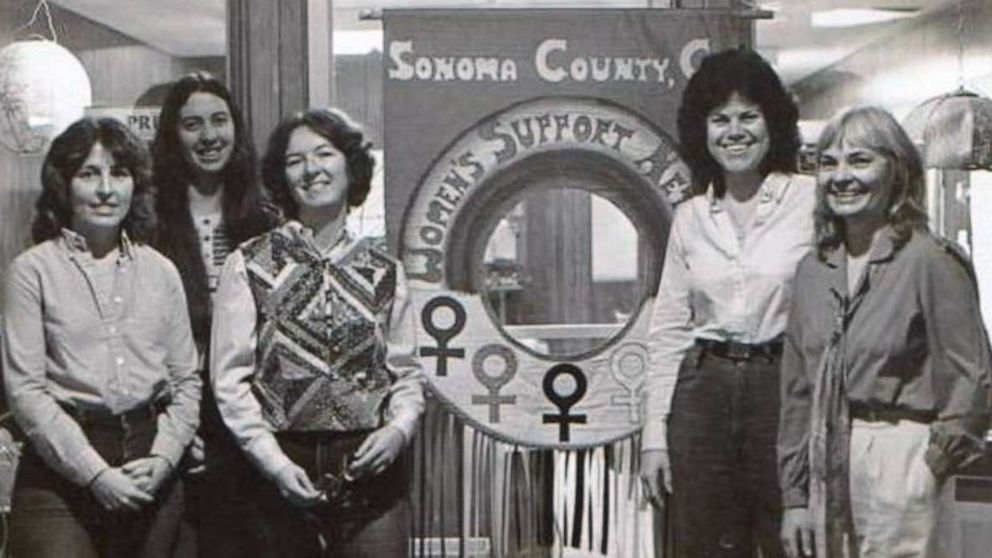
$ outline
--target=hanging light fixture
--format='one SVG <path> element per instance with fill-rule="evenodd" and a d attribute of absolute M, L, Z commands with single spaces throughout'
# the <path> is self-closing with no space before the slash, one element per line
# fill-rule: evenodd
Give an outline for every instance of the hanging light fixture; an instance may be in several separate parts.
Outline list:
<path fill-rule="evenodd" d="M 60 133 L 70 124 L 83 116 L 84 108 L 91 104 L 91 85 L 84 67 L 73 54 L 58 43 L 47 0 L 40 0 L 29 22 L 17 31 L 31 27 L 43 10 L 47 21 L 50 38 L 35 33 L 22 40 L 16 40 L 0 50 L 0 144 L 15 153 L 36 153 L 44 150 L 52 138 Z"/>
<path fill-rule="evenodd" d="M 929 99 L 912 110 L 904 120 L 904 127 L 912 139 L 920 146 L 925 165 L 930 168 L 957 169 L 961 170 L 992 169 L 992 100 L 965 88 L 963 64 L 965 51 L 965 0 L 959 0 L 956 36 L 958 43 L 958 87 L 955 91 Z"/>

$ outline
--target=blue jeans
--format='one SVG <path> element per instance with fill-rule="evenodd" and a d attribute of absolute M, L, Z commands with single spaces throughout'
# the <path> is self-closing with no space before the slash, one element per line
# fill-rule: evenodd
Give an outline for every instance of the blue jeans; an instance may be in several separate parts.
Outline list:
<path fill-rule="evenodd" d="M 329 505 L 310 508 L 298 508 L 282 497 L 271 482 L 264 483 L 257 491 L 261 522 L 257 529 L 266 551 L 256 555 L 276 558 L 314 558 L 323 557 L 346 558 L 405 558 L 409 552 L 410 515 L 408 497 L 408 480 L 404 458 L 400 458 L 378 476 L 340 485 L 341 475 L 349 457 L 356 450 L 367 433 L 343 434 L 298 432 L 276 434 L 280 446 L 290 459 L 306 471 L 317 487 L 336 486 L 329 491 Z"/>
<path fill-rule="evenodd" d="M 10 550 L 14 558 L 169 558 L 176 540 L 183 507 L 183 484 L 174 477 L 161 486 L 154 503 L 135 512 L 109 512 L 102 507 L 88 488 L 75 485 L 49 468 L 31 448 L 27 447 L 20 462 L 13 487 Z M 90 443 L 111 466 L 118 466 L 134 459 L 147 456 L 156 432 L 155 418 L 150 416 L 145 420 L 114 425 L 108 424 L 81 424 Z"/>
<path fill-rule="evenodd" d="M 776 558 L 784 555 L 778 538 L 782 511 L 777 471 L 776 450 L 779 415 L 779 357 L 758 356 L 746 361 L 735 361 L 718 357 L 695 348 L 687 355 L 679 371 L 668 426 L 669 443 L 672 465 L 676 556 L 696 558 L 753 558 L 760 547 L 763 558 Z"/>

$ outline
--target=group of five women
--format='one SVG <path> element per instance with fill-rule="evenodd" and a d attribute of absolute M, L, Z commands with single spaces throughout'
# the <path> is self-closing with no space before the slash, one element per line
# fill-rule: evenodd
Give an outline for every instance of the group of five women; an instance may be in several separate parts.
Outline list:
<path fill-rule="evenodd" d="M 81 119 L 54 140 L 45 160 L 31 247 L 10 265 L 4 301 L 3 370 L 8 403 L 29 441 L 14 483 L 11 551 L 17 556 L 406 556 L 409 518 L 402 454 L 423 411 L 422 376 L 415 354 L 416 333 L 402 266 L 370 242 L 348 235 L 347 210 L 364 202 L 375 163 L 359 129 L 338 111 L 312 110 L 291 117 L 273 131 L 256 181 L 255 156 L 243 119 L 223 84 L 199 72 L 178 80 L 167 95 L 149 158 L 139 140 L 113 119 Z M 895 120 L 880 108 L 853 109 L 834 119 L 818 139 L 816 181 L 796 173 L 798 109 L 771 68 L 756 54 L 736 49 L 708 56 L 687 85 L 677 119 L 683 155 L 698 193 L 675 209 L 653 320 L 640 470 L 648 499 L 673 506 L 677 552 L 685 556 L 923 556 L 933 548 L 936 498 L 943 479 L 981 454 L 988 416 L 989 352 L 968 260 L 926 230 L 921 159 Z"/>

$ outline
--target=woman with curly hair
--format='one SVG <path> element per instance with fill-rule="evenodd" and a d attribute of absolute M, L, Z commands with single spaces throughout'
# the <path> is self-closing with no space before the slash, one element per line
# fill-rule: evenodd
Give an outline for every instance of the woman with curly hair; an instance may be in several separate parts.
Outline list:
<path fill-rule="evenodd" d="M 971 264 L 956 247 L 928 232 L 923 200 L 925 192 L 923 166 L 915 147 L 894 118 L 882 109 L 867 107 L 848 110 L 829 122 L 817 144 L 816 249 L 799 264 L 782 365 L 782 405 L 779 450 L 785 514 L 782 535 L 790 556 L 926 557 L 948 555 L 948 549 L 936 549 L 934 536 L 941 483 L 953 472 L 982 457 L 989 414 L 990 355 Z"/>
<path fill-rule="evenodd" d="M 134 557 L 169 556 L 181 513 L 182 487 L 174 472 L 198 425 L 201 383 L 181 279 L 174 265 L 146 244 L 155 224 L 151 201 L 150 160 L 141 142 L 125 126 L 112 119 L 82 119 L 54 139 L 42 167 L 42 189 L 32 230 L 35 246 L 18 256 L 10 266 L 5 293 L 3 352 L 4 381 L 10 409 L 29 440 L 17 472 L 13 490 L 10 549 L 13 555 L 24 557 Z"/>
<path fill-rule="evenodd" d="M 662 275 L 653 312 L 650 343 L 651 365 L 646 388 L 647 410 L 642 435 L 641 474 L 649 498 L 659 507 L 664 490 L 672 492 L 677 554 L 694 557 L 750 557 L 759 549 L 765 558 L 782 556 L 778 535 L 781 512 L 776 463 L 779 382 L 778 370 L 795 266 L 812 245 L 814 190 L 811 179 L 794 174 L 799 143 L 797 108 L 772 68 L 758 54 L 738 49 L 709 55 L 688 82 L 677 117 L 682 156 L 692 172 L 695 195 L 675 208 Z"/>
<path fill-rule="evenodd" d="M 194 338 L 201 355 L 201 373 L 206 381 L 212 299 L 224 258 L 238 244 L 275 226 L 278 220 L 267 204 L 257 177 L 255 151 L 243 119 L 227 88 L 212 75 L 196 71 L 177 80 L 168 92 L 160 114 L 159 125 L 151 148 L 154 158 L 154 178 L 157 189 L 156 208 L 159 224 L 157 248 L 177 265 L 186 291 Z M 187 459 L 188 496 L 187 516 L 178 554 L 191 554 L 195 545 L 202 557 L 254 556 L 253 531 L 245 526 L 244 517 L 253 512 L 243 496 L 242 484 L 254 482 L 248 467 L 218 415 L 211 391 L 204 389 L 200 434 Z"/>
<path fill-rule="evenodd" d="M 289 222 L 240 246 L 229 256 L 222 272 L 212 330 L 211 379 L 221 414 L 247 456 L 268 481 L 257 493 L 262 519 L 257 527 L 266 543 L 255 556 L 290 557 L 406 557 L 409 551 L 409 509 L 405 469 L 398 457 L 411 438 L 424 407 L 421 368 L 415 356 L 415 321 L 401 264 L 366 239 L 354 240 L 345 225 L 348 208 L 361 205 L 369 192 L 374 162 L 361 131 L 340 112 L 313 109 L 284 120 L 271 135 L 263 164 L 264 181 Z"/>

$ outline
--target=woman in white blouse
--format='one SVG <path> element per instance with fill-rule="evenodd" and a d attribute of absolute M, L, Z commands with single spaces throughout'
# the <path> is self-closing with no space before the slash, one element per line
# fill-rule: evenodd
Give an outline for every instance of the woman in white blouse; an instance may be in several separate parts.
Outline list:
<path fill-rule="evenodd" d="M 288 220 L 284 225 L 242 244 L 230 255 L 222 271 L 212 329 L 211 378 L 221 415 L 248 457 L 267 480 L 254 494 L 262 511 L 257 529 L 267 543 L 255 556 L 406 557 L 408 552 L 409 512 L 406 471 L 398 457 L 411 439 L 424 406 L 421 368 L 415 356 L 415 325 L 402 266 L 368 239 L 352 239 L 344 225 L 348 208 L 360 205 L 368 194 L 374 162 L 360 130 L 339 112 L 315 109 L 290 117 L 272 133 L 263 163 L 264 181 Z"/>
<path fill-rule="evenodd" d="M 649 498 L 660 507 L 664 490 L 673 493 L 675 545 L 681 556 L 753 557 L 758 547 L 765 558 L 783 556 L 778 537 L 781 507 L 777 478 L 776 447 L 779 407 L 779 360 L 796 265 L 812 245 L 814 186 L 810 179 L 794 174 L 799 143 L 797 108 L 772 68 L 757 53 L 731 49 L 706 57 L 687 85 L 677 119 L 683 158 L 691 169 L 696 195 L 676 207 L 651 325 L 651 366 L 647 388 L 647 411 L 642 433 L 641 475 Z"/>

